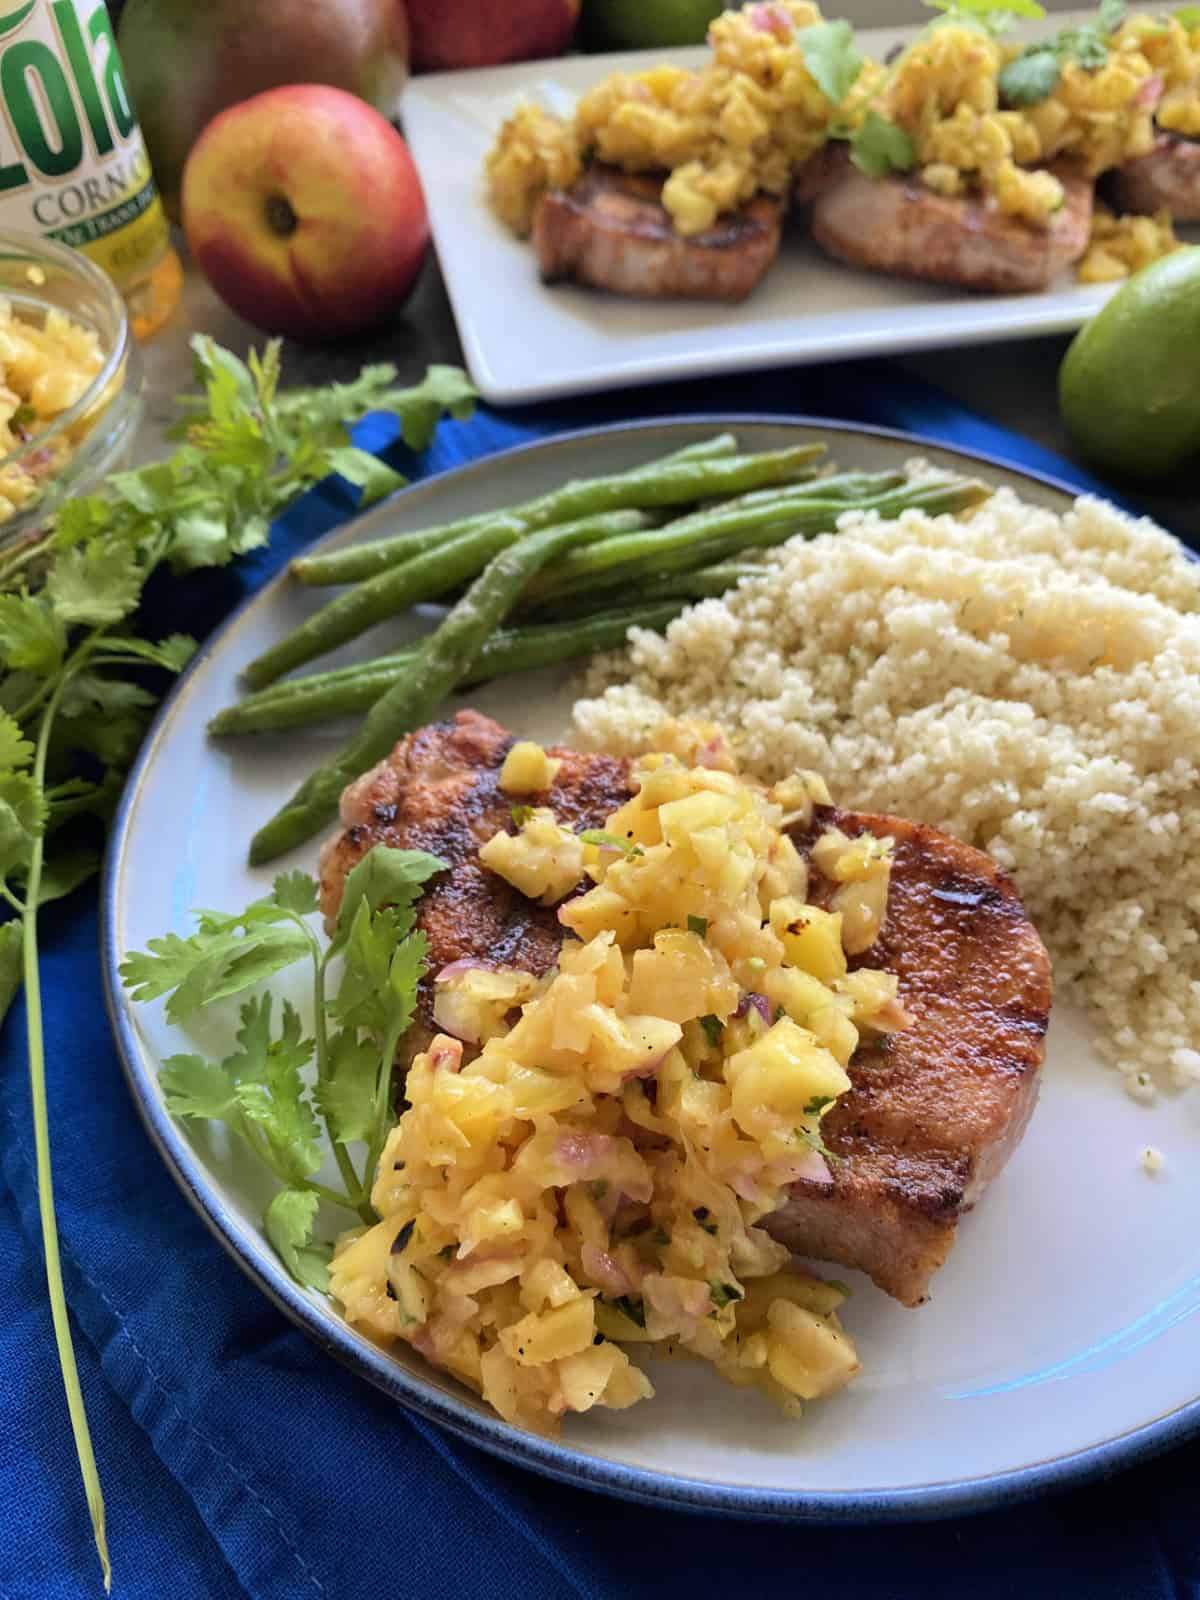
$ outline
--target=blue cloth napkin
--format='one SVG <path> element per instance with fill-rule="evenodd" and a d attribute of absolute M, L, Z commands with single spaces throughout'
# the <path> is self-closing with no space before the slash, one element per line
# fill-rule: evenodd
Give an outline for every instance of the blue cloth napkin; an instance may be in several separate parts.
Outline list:
<path fill-rule="evenodd" d="M 62 1248 L 83 1380 L 107 1502 L 116 1594 L 122 1600 L 475 1600 L 552 1600 L 712 1594 L 754 1587 L 855 1600 L 991 1600 L 1061 1594 L 1085 1600 L 1199 1600 L 1200 1532 L 1194 1492 L 1200 1449 L 1196 1443 L 1105 1482 L 1019 1507 L 943 1523 L 870 1528 L 742 1523 L 631 1506 L 550 1482 L 491 1459 L 399 1409 L 336 1365 L 285 1320 L 226 1257 L 177 1191 L 139 1125 L 108 1032 L 97 955 L 97 894 L 89 889 L 47 911 L 43 936 L 49 1094 Z M 22 1008 L 15 1007 L 1 1039 L 0 1124 L 2 1128 L 0 1378 L 0 1600 L 72 1600 L 101 1593 L 55 1360 L 38 1240 Z M 358 438 L 416 477 L 548 432 L 632 416 L 712 409 L 822 414 L 909 429 L 1100 489 L 1085 473 L 974 416 L 880 362 L 723 382 L 719 390 L 683 387 L 504 414 L 484 410 L 468 423 L 444 425 L 432 450 L 414 462 L 384 418 L 367 419 Z M 203 632 L 298 548 L 351 513 L 343 487 L 323 484 L 279 522 L 270 548 L 235 569 L 155 586 L 155 628 Z"/>

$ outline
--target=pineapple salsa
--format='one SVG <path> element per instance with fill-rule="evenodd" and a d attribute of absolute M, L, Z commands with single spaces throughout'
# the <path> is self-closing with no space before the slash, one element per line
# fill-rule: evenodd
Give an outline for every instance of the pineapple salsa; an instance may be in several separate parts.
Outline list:
<path fill-rule="evenodd" d="M 886 912 L 891 842 L 825 831 L 811 853 L 827 893 L 809 903 L 809 866 L 784 830 L 829 800 L 822 780 L 804 773 L 767 790 L 739 777 L 717 731 L 674 724 L 633 770 L 631 799 L 598 831 L 575 835 L 529 800 L 551 782 L 548 759 L 536 744 L 515 745 L 500 777 L 513 801 L 513 828 L 486 843 L 480 858 L 526 896 L 553 905 L 569 935 L 557 968 L 538 981 L 527 973 L 456 962 L 435 976 L 437 1035 L 407 1074 L 407 1107 L 387 1140 L 371 1197 L 382 1221 L 340 1239 L 330 1281 L 348 1319 L 377 1340 L 402 1339 L 477 1390 L 508 1421 L 552 1433 L 564 1413 L 631 1405 L 654 1391 L 626 1346 L 706 1359 L 733 1385 L 758 1388 L 789 1412 L 848 1383 L 859 1364 L 836 1315 L 844 1291 L 799 1269 L 761 1224 L 797 1179 L 828 1188 L 834 1182 L 820 1130 L 824 1113 L 850 1086 L 846 1068 L 861 1036 L 905 1026 L 895 976 L 846 963 L 872 945 Z"/>

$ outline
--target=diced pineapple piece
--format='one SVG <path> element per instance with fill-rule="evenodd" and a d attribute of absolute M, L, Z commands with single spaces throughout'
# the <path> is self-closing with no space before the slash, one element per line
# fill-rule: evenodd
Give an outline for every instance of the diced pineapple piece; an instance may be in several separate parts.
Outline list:
<path fill-rule="evenodd" d="M 619 839 L 626 840 L 628 844 L 649 848 L 663 842 L 656 809 L 647 805 L 640 794 L 635 796 L 610 816 L 604 830 Z"/>
<path fill-rule="evenodd" d="M 736 798 L 705 789 L 659 806 L 659 818 L 664 840 L 669 844 L 677 847 L 687 845 L 694 833 L 725 825 L 737 814 L 738 806 Z"/>
<path fill-rule="evenodd" d="M 558 921 L 573 932 L 580 940 L 590 941 L 597 935 L 607 931 L 613 931 L 618 943 L 624 948 L 635 943 L 639 929 L 639 922 L 636 909 L 619 893 L 605 882 L 559 907 Z"/>
<path fill-rule="evenodd" d="M 519 1374 L 516 1364 L 499 1344 L 482 1353 L 479 1364 L 482 1396 L 506 1421 L 512 1422 L 517 1419 L 519 1407 Z"/>
<path fill-rule="evenodd" d="M 845 1301 L 846 1293 L 841 1287 L 805 1271 L 790 1267 L 767 1277 L 752 1279 L 745 1284 L 745 1298 L 738 1308 L 738 1329 L 756 1329 L 765 1324 L 771 1305 L 780 1300 L 786 1300 L 820 1316 L 825 1316 L 837 1310 Z"/>
<path fill-rule="evenodd" d="M 544 792 L 551 787 L 562 764 L 560 759 L 549 757 L 542 746 L 532 741 L 517 741 L 507 753 L 499 777 L 499 786 L 506 794 L 521 795 Z"/>
<path fill-rule="evenodd" d="M 596 1330 L 593 1299 L 587 1295 L 581 1295 L 561 1306 L 541 1313 L 531 1313 L 503 1330 L 500 1335 L 500 1342 L 509 1356 L 522 1366 L 535 1366 L 573 1355 L 590 1347 Z"/>
<path fill-rule="evenodd" d="M 783 813 L 782 823 L 784 827 L 793 826 L 808 827 L 811 822 L 814 804 L 831 804 L 831 796 L 823 778 L 813 772 L 801 770 L 780 781 L 769 790 L 769 800 L 781 808 Z"/>
<path fill-rule="evenodd" d="M 833 896 L 831 906 L 834 912 L 842 916 L 842 945 L 848 954 L 859 954 L 871 947 L 878 936 L 886 913 L 889 879 L 885 873 L 862 880 L 847 881 Z"/>
<path fill-rule="evenodd" d="M 728 773 L 736 772 L 736 759 L 722 728 L 715 722 L 695 718 L 665 719 L 654 732 L 653 739 L 655 750 L 676 757 L 688 766 L 698 765 L 708 770 L 721 770 Z"/>
<path fill-rule="evenodd" d="M 695 931 L 665 930 L 655 936 L 653 950 L 640 950 L 633 955 L 628 996 L 630 1010 L 649 1013 L 681 1023 L 700 1016 L 714 1015 L 723 1020 L 736 1008 L 740 995 L 724 961 Z"/>
<path fill-rule="evenodd" d="M 759 886 L 760 902 L 765 911 L 774 899 L 787 896 L 795 897 L 803 902 L 808 894 L 808 865 L 787 834 L 779 834 L 774 841 L 767 867 Z"/>
<path fill-rule="evenodd" d="M 782 1298 L 773 1303 L 768 1312 L 768 1365 L 771 1375 L 788 1390 L 804 1399 L 815 1399 L 831 1393 L 847 1384 L 860 1367 L 853 1345 L 831 1319 L 821 1316 Z"/>
<path fill-rule="evenodd" d="M 786 960 L 794 966 L 805 970 L 826 984 L 846 975 L 847 965 L 842 940 L 842 918 L 840 914 L 829 912 L 788 897 L 771 903 L 769 917 L 771 925 L 782 941 Z"/>
<path fill-rule="evenodd" d="M 461 1040 L 474 1043 L 486 1042 L 507 1032 L 509 1012 L 532 998 L 538 982 L 530 973 L 514 968 L 489 969 L 472 967 L 457 972 L 445 969 L 435 980 L 433 1015 L 437 1025 Z"/>
<path fill-rule="evenodd" d="M 528 897 L 550 906 L 562 899 L 583 878 L 584 844 L 578 836 L 559 826 L 548 808 L 536 808 L 515 836 L 499 831 L 479 850 L 480 861 Z"/>
<path fill-rule="evenodd" d="M 521 1300 L 529 1311 L 537 1312 L 547 1305 L 553 1308 L 561 1307 L 578 1296 L 580 1290 L 564 1267 L 553 1259 L 543 1258 L 528 1268 L 522 1275 Z"/>
<path fill-rule="evenodd" d="M 840 1095 L 850 1087 L 848 1076 L 830 1052 L 788 1017 L 782 1018 L 752 1044 L 726 1061 L 726 1076 L 732 1087 L 732 1109 L 735 1120 L 752 1137 L 762 1137 L 777 1132 L 781 1126 L 791 1130 L 802 1122 L 812 1101 Z"/>
<path fill-rule="evenodd" d="M 839 883 L 860 882 L 890 872 L 894 843 L 890 837 L 880 837 L 868 831 L 851 840 L 842 830 L 834 828 L 825 831 L 812 847 L 812 860 L 823 875 Z"/>
<path fill-rule="evenodd" d="M 621 1350 L 619 1361 L 610 1375 L 604 1394 L 604 1405 L 614 1409 L 625 1409 L 644 1399 L 653 1398 L 655 1391 L 649 1379 Z"/>
<path fill-rule="evenodd" d="M 683 1032 L 679 1024 L 659 1016 L 631 1013 L 622 1019 L 604 1007 L 589 1007 L 588 1019 L 592 1034 L 588 1057 L 590 1063 L 622 1078 L 657 1065 L 680 1040 Z"/>
<path fill-rule="evenodd" d="M 621 1352 L 614 1344 L 605 1341 L 577 1354 L 564 1358 L 557 1363 L 557 1374 L 568 1410 L 584 1413 L 600 1400 L 621 1358 Z"/>
<path fill-rule="evenodd" d="M 664 805 L 686 797 L 695 791 L 689 772 L 671 758 L 647 756 L 635 768 L 633 779 L 639 790 L 639 799 L 644 807 L 656 811 Z"/>
<path fill-rule="evenodd" d="M 466 1225 L 466 1235 L 479 1243 L 494 1240 L 514 1237 L 520 1234 L 525 1224 L 525 1218 L 520 1204 L 514 1199 L 510 1199 L 478 1207 L 469 1214 Z"/>
<path fill-rule="evenodd" d="M 393 1339 L 401 1332 L 404 1321 L 399 1303 L 388 1295 L 387 1270 L 391 1247 L 399 1225 L 393 1216 L 355 1235 L 343 1235 L 330 1268 L 331 1292 L 336 1295 L 349 1322 L 362 1328 L 374 1338 Z"/>
<path fill-rule="evenodd" d="M 802 1027 L 810 1031 L 834 1056 L 843 1066 L 848 1063 L 859 1042 L 858 1030 L 847 1014 L 846 1005 L 835 992 L 810 973 L 796 967 L 783 967 L 765 973 L 762 980 L 763 991 L 773 1004 L 783 1006 L 788 1015 Z"/>

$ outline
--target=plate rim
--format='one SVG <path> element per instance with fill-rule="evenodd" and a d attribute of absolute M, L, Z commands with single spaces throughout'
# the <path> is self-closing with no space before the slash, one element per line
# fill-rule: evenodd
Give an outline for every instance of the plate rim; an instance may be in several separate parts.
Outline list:
<path fill-rule="evenodd" d="M 1067 1453 L 968 1479 L 948 1479 L 902 1488 L 839 1490 L 767 1489 L 678 1476 L 583 1454 L 570 1446 L 527 1433 L 428 1385 L 382 1350 L 363 1344 L 329 1306 L 312 1300 L 263 1249 L 253 1256 L 245 1251 L 230 1209 L 223 1204 L 200 1153 L 154 1092 L 152 1070 L 139 1044 L 132 1005 L 127 1001 L 117 970 L 122 861 L 143 778 L 196 672 L 218 651 L 246 614 L 287 582 L 286 566 L 246 597 L 213 630 L 163 700 L 127 776 L 106 847 L 100 894 L 100 958 L 105 1005 L 125 1082 L 151 1143 L 183 1194 L 233 1261 L 283 1314 L 330 1355 L 404 1406 L 488 1453 L 561 1482 L 644 1504 L 757 1519 L 856 1524 L 932 1520 L 1016 1504 L 1043 1492 L 1059 1490 L 1129 1467 L 1171 1448 L 1200 1431 L 1200 1396 L 1117 1435 Z M 366 512 L 435 498 L 441 487 L 497 469 L 519 456 L 549 452 L 617 434 L 654 434 L 681 427 L 720 430 L 751 426 L 799 427 L 852 437 L 885 438 L 920 452 L 933 450 L 1046 487 L 1072 500 L 1084 490 L 1050 474 L 1018 466 L 1000 457 L 896 429 L 799 413 L 674 413 L 558 432 L 485 454 L 407 486 Z M 342 542 L 360 518 L 354 516 L 313 541 L 315 551 Z"/>

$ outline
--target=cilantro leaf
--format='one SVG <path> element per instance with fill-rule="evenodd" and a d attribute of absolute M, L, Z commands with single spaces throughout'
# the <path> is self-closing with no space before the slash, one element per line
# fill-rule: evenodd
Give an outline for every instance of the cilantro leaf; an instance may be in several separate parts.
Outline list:
<path fill-rule="evenodd" d="M 39 904 L 44 904 L 67 896 L 100 871 L 101 862 L 100 851 L 90 847 L 81 847 L 57 853 L 44 861 L 39 892 Z"/>
<path fill-rule="evenodd" d="M 915 160 L 915 153 L 911 138 L 903 128 L 870 108 L 849 141 L 852 162 L 865 176 L 876 179 L 885 177 L 894 171 L 905 172 L 911 170 Z"/>
<path fill-rule="evenodd" d="M 709 923 L 707 918 L 700 916 L 689 914 L 687 918 L 687 925 L 688 931 L 693 932 L 703 938 L 707 935 Z"/>
<path fill-rule="evenodd" d="M 713 1014 L 702 1015 L 699 1020 L 709 1046 L 715 1048 L 720 1044 L 723 1033 L 723 1025 L 719 1017 Z"/>
<path fill-rule="evenodd" d="M 864 59 L 855 46 L 852 26 L 846 20 L 836 20 L 798 29 L 796 36 L 807 68 L 820 89 L 835 106 L 841 104 L 860 74 Z"/>
<path fill-rule="evenodd" d="M 405 1032 L 411 1023 L 416 1003 L 417 986 L 428 964 L 428 940 L 423 931 L 417 930 L 406 938 L 397 948 L 390 964 L 388 974 L 387 1036 L 397 1038 Z"/>
<path fill-rule="evenodd" d="M 0 656 L 8 667 L 15 670 L 25 669 L 46 677 L 55 672 L 62 663 L 66 647 L 66 630 L 63 620 L 41 598 L 25 594 L 15 595 L 0 595 Z"/>
<path fill-rule="evenodd" d="M 130 560 L 129 552 L 111 541 L 94 541 L 60 552 L 47 575 L 44 592 L 56 615 L 67 625 L 107 626 L 120 621 L 135 609 L 141 591 L 142 573 Z"/>
<path fill-rule="evenodd" d="M 712 1302 L 718 1311 L 730 1304 L 744 1299 L 744 1292 L 734 1283 L 713 1281 L 709 1286 Z"/>
<path fill-rule="evenodd" d="M 998 82 L 1003 104 L 1019 107 L 1038 103 L 1053 92 L 1058 83 L 1063 63 L 1070 59 L 1086 70 L 1095 71 L 1104 66 L 1108 57 L 1112 35 L 1124 19 L 1126 8 L 1122 0 L 1101 0 L 1097 18 L 1075 27 L 1068 27 L 1030 46 L 1006 65 L 999 74 Z"/>
<path fill-rule="evenodd" d="M 364 509 L 404 486 L 407 480 L 376 455 L 351 445 L 331 451 L 329 459 L 330 469 L 361 490 L 359 506 Z"/>
<path fill-rule="evenodd" d="M 0 713 L 0 769 L 20 768 L 29 765 L 33 758 L 34 746 L 24 735 L 17 721 L 8 713 Z"/>
<path fill-rule="evenodd" d="M 1200 5 L 1189 5 L 1180 8 L 1172 14 L 1175 20 L 1183 27 L 1190 30 L 1200 25 Z"/>
<path fill-rule="evenodd" d="M 396 937 L 403 937 L 416 919 L 410 911 L 426 880 L 447 869 L 448 863 L 422 850 L 404 850 L 378 844 L 347 874 L 333 942 L 336 951 L 348 936 L 357 915 L 360 903 L 365 900 L 371 914 L 386 904 L 396 909 Z"/>
<path fill-rule="evenodd" d="M 342 951 L 345 964 L 338 993 L 329 1001 L 329 1013 L 341 1026 L 369 1029 L 386 1038 L 398 1035 L 407 1027 L 415 1007 L 416 984 L 423 970 L 428 948 L 424 934 L 419 932 L 403 939 L 397 931 L 411 925 L 411 913 L 398 925 L 395 908 L 383 908 L 373 916 L 366 895 L 359 899 L 358 907 Z"/>
<path fill-rule="evenodd" d="M 285 1189 L 278 1192 L 267 1207 L 264 1218 L 264 1231 L 293 1278 L 303 1286 L 325 1293 L 329 1289 L 328 1265 L 332 1252 L 330 1245 L 311 1243 L 312 1228 L 319 1202 L 317 1196 L 310 1191 Z"/>
<path fill-rule="evenodd" d="M 22 983 L 23 971 L 23 953 L 22 926 L 20 920 L 11 920 L 0 925 L 0 1023 L 5 1016 Z"/>
<path fill-rule="evenodd" d="M 195 1054 L 176 1054 L 163 1061 L 158 1077 L 167 1108 L 176 1117 L 227 1122 L 236 1117 L 238 1110 L 233 1081 L 224 1067 Z"/>
<path fill-rule="evenodd" d="M 214 1001 L 238 993 L 311 953 L 310 937 L 300 928 L 264 922 L 246 926 L 204 927 L 187 939 L 173 933 L 149 941 L 146 952 L 132 952 L 120 966 L 122 979 L 135 1001 L 147 1001 L 169 993 L 166 1016 L 173 1023 L 180 1023 Z"/>
<path fill-rule="evenodd" d="M 1047 98 L 1058 84 L 1061 69 L 1058 55 L 1052 49 L 1040 49 L 1017 57 L 1002 68 L 998 76 L 998 84 L 1004 103 L 1009 106 L 1020 107 L 1036 104 Z"/>
<path fill-rule="evenodd" d="M 806 1117 L 811 1116 L 820 1117 L 826 1108 L 835 1102 L 837 1096 L 827 1095 L 814 1095 L 806 1104 L 803 1109 L 803 1113 Z"/>
<path fill-rule="evenodd" d="M 106 636 L 104 643 L 105 653 L 133 656 L 162 667 L 172 673 L 181 672 L 191 659 L 197 647 L 195 639 L 185 634 L 172 634 L 157 643 L 131 636 Z"/>
<path fill-rule="evenodd" d="M 311 876 L 299 870 L 278 875 L 274 881 L 271 898 L 281 908 L 301 916 L 315 912 L 318 907 L 318 885 Z"/>
<path fill-rule="evenodd" d="M 271 995 L 264 995 L 254 1019 L 261 1028 L 242 1030 L 243 1049 L 236 1072 L 235 1098 L 241 1111 L 265 1135 L 280 1174 L 291 1181 L 301 1180 L 319 1169 L 323 1161 L 319 1129 L 300 1074 L 313 1055 L 313 1040 L 303 1038 L 299 1015 L 287 1001 L 283 1003 L 281 1028 L 277 1037 L 269 1037 L 263 1049 L 260 1029 L 270 1026 Z"/>
<path fill-rule="evenodd" d="M 516 803 L 511 806 L 510 811 L 511 818 L 515 826 L 522 829 L 525 823 L 532 817 L 535 808 L 527 803 Z"/>
<path fill-rule="evenodd" d="M 640 1328 L 645 1328 L 646 1322 L 644 1301 L 642 1297 L 625 1295 L 615 1298 L 600 1296 L 601 1303 L 607 1305 Z"/>
<path fill-rule="evenodd" d="M 0 879 L 25 868 L 29 860 L 34 841 L 44 826 L 46 815 L 46 803 L 31 774 L 20 772 L 0 773 Z"/>
<path fill-rule="evenodd" d="M 370 1039 L 360 1040 L 354 1030 L 343 1030 L 332 1036 L 328 1046 L 329 1076 L 316 1087 L 315 1096 L 320 1113 L 328 1120 L 333 1137 L 343 1143 L 367 1139 L 374 1130 L 377 1118 L 377 1095 L 381 1058 L 379 1046 Z"/>

